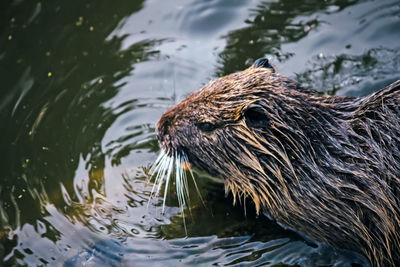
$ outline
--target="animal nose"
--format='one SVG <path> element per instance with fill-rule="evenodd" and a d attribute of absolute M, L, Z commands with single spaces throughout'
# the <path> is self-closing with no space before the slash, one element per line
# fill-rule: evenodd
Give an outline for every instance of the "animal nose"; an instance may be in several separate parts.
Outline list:
<path fill-rule="evenodd" d="M 164 114 L 157 123 L 156 128 L 156 132 L 158 141 L 161 143 L 165 140 L 169 133 L 170 126 L 172 125 L 173 118 L 174 117 L 169 114 Z"/>

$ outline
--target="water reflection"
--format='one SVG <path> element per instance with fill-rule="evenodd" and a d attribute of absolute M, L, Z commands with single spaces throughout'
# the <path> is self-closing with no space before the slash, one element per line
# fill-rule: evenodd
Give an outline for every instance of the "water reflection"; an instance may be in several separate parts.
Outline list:
<path fill-rule="evenodd" d="M 305 85 L 331 95 L 347 95 L 364 96 L 382 88 L 395 81 L 399 78 L 398 74 L 400 59 L 400 54 L 398 49 L 390 49 L 379 47 L 381 48 L 374 48 L 360 55 L 349 55 L 345 54 L 328 56 L 322 55 L 314 56 L 311 61 L 307 64 L 308 70 L 302 73 L 296 74 L 296 79 Z"/>
<path fill-rule="evenodd" d="M 399 4 L 395 1 L 218 1 L 125 1 L 118 3 L 85 0 L 77 2 L 53 1 L 1 1 L 0 13 L 0 73 L 2 80 L 0 91 L 0 150 L 4 151 L 0 166 L 3 171 L 0 186 L 0 251 L 6 265 L 29 265 L 58 264 L 75 265 L 105 263 L 112 265 L 140 265 L 163 262 L 167 265 L 255 265 L 259 264 L 318 265 L 365 263 L 361 257 L 307 241 L 291 231 L 285 230 L 264 216 L 257 217 L 251 204 L 232 206 L 232 198 L 225 198 L 221 181 L 200 172 L 195 173 L 206 207 L 201 202 L 192 187 L 190 209 L 185 212 L 188 235 L 187 239 L 174 190 L 169 190 L 165 213 L 161 213 L 161 199 L 157 198 L 148 203 L 152 185 L 146 182 L 146 170 L 156 157 L 159 148 L 154 133 L 154 123 L 167 108 L 214 77 L 243 69 L 259 57 L 269 55 L 277 65 L 279 72 L 296 78 L 305 84 L 327 93 L 363 95 L 396 78 L 399 68 L 398 38 Z"/>
<path fill-rule="evenodd" d="M 331 13 L 338 12 L 349 6 L 356 4 L 359 1 L 337 1 L 333 0 L 329 1 L 300 1 L 285 0 L 276 2 L 264 1 L 252 10 L 251 16 L 246 21 L 248 26 L 232 32 L 227 35 L 227 46 L 220 55 L 222 61 L 222 65 L 220 71 L 220 75 L 224 75 L 241 70 L 249 66 L 257 59 L 266 55 L 269 55 L 279 62 L 285 61 L 294 56 L 297 51 L 283 51 L 282 46 L 287 43 L 295 44 L 301 39 L 305 38 L 309 33 L 317 30 L 319 26 L 325 22 L 319 18 L 318 13 Z"/>

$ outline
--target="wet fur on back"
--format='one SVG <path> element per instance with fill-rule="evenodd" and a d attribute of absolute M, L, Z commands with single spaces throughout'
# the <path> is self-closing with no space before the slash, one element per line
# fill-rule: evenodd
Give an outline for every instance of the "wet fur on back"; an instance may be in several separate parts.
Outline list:
<path fill-rule="evenodd" d="M 311 90 L 305 89 L 293 80 L 275 73 L 269 68 L 251 67 L 246 70 L 226 76 L 211 82 L 199 91 L 193 93 L 166 112 L 157 124 L 157 134 L 163 150 L 171 155 L 175 153 L 186 155 L 192 164 L 213 174 L 224 178 L 226 189 L 231 191 L 236 198 L 251 198 L 258 211 L 265 211 L 279 222 L 304 233 L 314 239 L 338 247 L 358 251 L 366 255 L 374 266 L 400 264 L 400 88 L 400 80 L 378 92 L 362 98 L 322 96 Z"/>

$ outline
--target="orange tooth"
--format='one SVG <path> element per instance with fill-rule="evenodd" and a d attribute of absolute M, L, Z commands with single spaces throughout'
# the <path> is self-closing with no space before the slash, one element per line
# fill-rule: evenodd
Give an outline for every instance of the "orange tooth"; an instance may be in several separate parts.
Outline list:
<path fill-rule="evenodd" d="M 192 165 L 192 164 L 186 161 L 183 161 L 182 164 L 182 168 L 187 171 L 191 169 Z"/>

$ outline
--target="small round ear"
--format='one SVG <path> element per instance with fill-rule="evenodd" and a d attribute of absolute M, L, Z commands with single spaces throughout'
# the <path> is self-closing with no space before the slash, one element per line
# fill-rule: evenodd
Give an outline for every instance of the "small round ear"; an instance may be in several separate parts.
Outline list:
<path fill-rule="evenodd" d="M 275 72 L 275 70 L 271 64 L 269 62 L 267 58 L 262 58 L 258 59 L 254 62 L 252 66 L 257 68 L 260 67 L 267 68 L 272 70 L 272 72 Z"/>
<path fill-rule="evenodd" d="M 259 104 L 253 103 L 246 107 L 243 114 L 245 121 L 246 125 L 250 128 L 264 128 L 268 127 L 270 123 L 270 119 L 267 112 L 264 107 Z"/>

